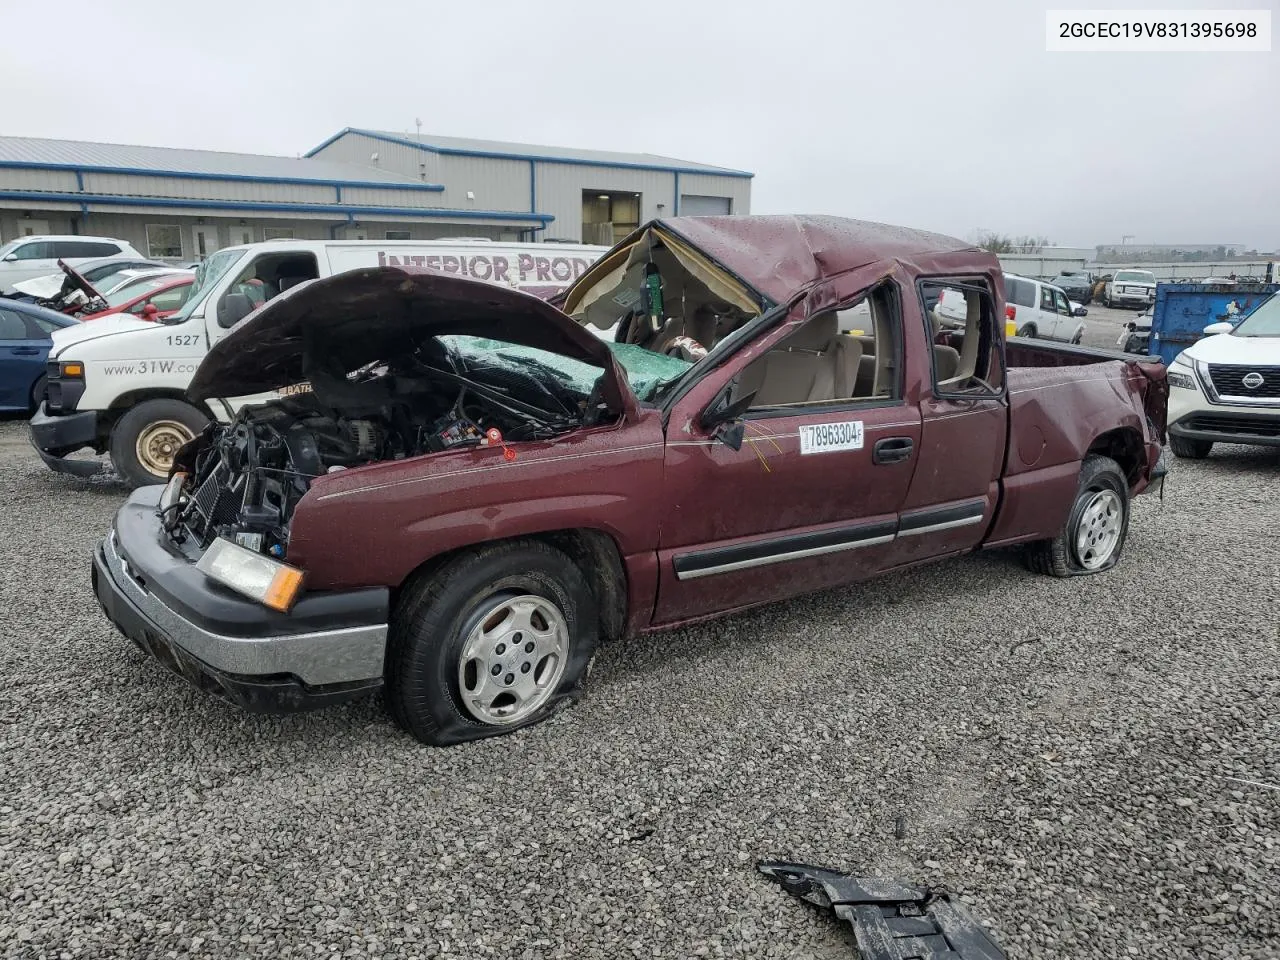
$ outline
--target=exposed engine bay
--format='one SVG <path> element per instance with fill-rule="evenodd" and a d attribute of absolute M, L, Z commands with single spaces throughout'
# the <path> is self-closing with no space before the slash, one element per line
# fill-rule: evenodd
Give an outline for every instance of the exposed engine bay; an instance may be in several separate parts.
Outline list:
<path fill-rule="evenodd" d="M 248 549 L 281 557 L 286 553 L 292 513 L 316 477 L 336 471 L 464 447 L 549 438 L 612 416 L 599 395 L 599 383 L 584 393 L 583 380 L 558 369 L 551 354 L 469 337 L 436 337 L 402 360 L 369 365 L 348 375 L 335 365 L 308 364 L 310 390 L 243 409 L 230 424 L 213 423 L 176 455 L 175 470 L 187 473 L 180 499 L 168 507 L 162 523 L 172 540 L 186 551 L 198 553 L 220 535 Z"/>

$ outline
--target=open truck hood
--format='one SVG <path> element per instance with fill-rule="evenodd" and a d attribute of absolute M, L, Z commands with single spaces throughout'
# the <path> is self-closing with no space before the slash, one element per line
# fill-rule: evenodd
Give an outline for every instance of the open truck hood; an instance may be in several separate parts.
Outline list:
<path fill-rule="evenodd" d="M 291 287 L 241 321 L 209 351 L 191 381 L 187 395 L 194 400 L 260 394 L 307 380 L 303 355 L 336 357 L 346 372 L 411 351 L 432 336 L 463 335 L 489 338 L 541 349 L 599 366 L 609 373 L 613 382 L 611 402 L 621 402 L 620 376 L 607 345 L 543 299 L 509 288 L 421 268 L 385 267 L 354 270 Z"/>

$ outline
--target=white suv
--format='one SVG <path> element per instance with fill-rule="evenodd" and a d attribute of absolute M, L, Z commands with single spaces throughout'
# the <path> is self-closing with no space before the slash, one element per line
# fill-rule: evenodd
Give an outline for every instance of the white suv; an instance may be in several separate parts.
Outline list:
<path fill-rule="evenodd" d="M 10 293 L 14 283 L 59 272 L 58 261 L 62 260 L 72 266 L 89 260 L 119 256 L 142 259 L 141 254 L 128 242 L 112 238 L 83 236 L 24 236 L 12 240 L 0 247 L 0 293 Z"/>
<path fill-rule="evenodd" d="M 1085 323 L 1078 318 L 1087 312 L 1081 306 L 1069 300 L 1063 290 L 1051 283 L 1003 273 L 1006 303 L 1005 314 L 1006 328 L 1016 336 L 1080 343 L 1086 328 Z M 934 310 L 942 324 L 962 328 L 965 321 L 966 301 L 961 291 L 945 288 Z"/>
<path fill-rule="evenodd" d="M 1168 430 L 1171 448 L 1175 456 L 1198 459 L 1207 456 L 1216 442 L 1280 447 L 1280 294 L 1273 294 L 1233 329 L 1224 321 L 1203 328 L 1208 336 L 1178 354 L 1168 367 Z"/>

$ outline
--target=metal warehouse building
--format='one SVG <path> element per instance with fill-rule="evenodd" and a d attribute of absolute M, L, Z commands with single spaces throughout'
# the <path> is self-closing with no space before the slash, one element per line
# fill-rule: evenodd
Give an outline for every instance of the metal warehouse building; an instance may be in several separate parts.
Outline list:
<path fill-rule="evenodd" d="M 630 154 L 391 133 L 347 128 L 299 158 L 0 136 L 0 240 L 45 233 L 99 235 L 125 239 L 149 257 L 195 261 L 223 246 L 276 238 L 415 239 L 458 237 L 609 244 L 649 218 L 666 215 L 743 214 L 749 212 L 751 173 L 644 154 Z"/>

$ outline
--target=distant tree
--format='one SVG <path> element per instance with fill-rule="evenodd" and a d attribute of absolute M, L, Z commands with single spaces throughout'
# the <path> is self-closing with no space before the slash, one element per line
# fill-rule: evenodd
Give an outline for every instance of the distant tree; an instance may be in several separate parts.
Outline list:
<path fill-rule="evenodd" d="M 1024 235 L 1016 238 L 1013 242 L 1014 251 L 1019 253 L 1032 254 L 1041 252 L 1045 247 L 1050 245 L 1049 238 L 1042 236 L 1036 236 Z"/>
<path fill-rule="evenodd" d="M 1010 237 L 993 233 L 988 233 L 981 236 L 978 243 L 979 248 L 995 255 L 1014 252 L 1014 244 Z"/>

